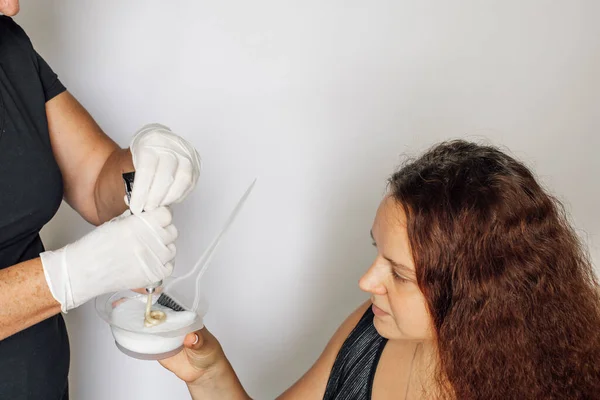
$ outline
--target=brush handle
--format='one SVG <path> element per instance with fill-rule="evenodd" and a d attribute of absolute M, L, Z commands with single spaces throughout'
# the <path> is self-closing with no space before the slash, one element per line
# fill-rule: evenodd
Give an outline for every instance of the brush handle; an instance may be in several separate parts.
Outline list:
<path fill-rule="evenodd" d="M 133 185 L 135 177 L 135 172 L 134 171 L 128 172 L 122 174 L 123 179 L 125 184 L 125 191 L 128 202 L 128 206 L 131 202 L 131 196 L 133 189 Z M 147 293 L 150 294 L 154 293 L 155 289 L 162 285 L 162 279 L 161 281 L 155 282 L 151 284 L 145 288 Z"/>
<path fill-rule="evenodd" d="M 166 285 L 163 291 L 165 292 L 174 284 L 190 277 L 197 273 L 195 281 L 195 294 L 193 306 L 191 310 L 195 312 L 198 308 L 200 302 L 199 289 L 199 283 L 211 260 L 217 247 L 221 241 L 224 235 L 233 223 L 237 216 L 253 189 L 257 179 L 254 180 L 247 189 L 230 214 L 226 222 L 221 230 L 213 240 L 209 247 L 205 251 L 198 260 L 190 272 L 182 276 L 175 279 Z"/>

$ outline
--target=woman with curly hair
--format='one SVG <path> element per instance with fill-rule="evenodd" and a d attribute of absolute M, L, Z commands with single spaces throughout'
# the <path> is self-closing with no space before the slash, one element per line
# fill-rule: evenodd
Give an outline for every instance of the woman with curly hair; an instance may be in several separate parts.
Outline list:
<path fill-rule="evenodd" d="M 458 140 L 438 144 L 416 159 L 408 162 L 390 178 L 388 191 L 377 211 L 371 232 L 378 254 L 358 285 L 372 296 L 342 324 L 312 368 L 279 399 L 329 399 L 333 400 L 382 399 L 600 399 L 600 303 L 599 286 L 586 252 L 569 223 L 561 204 L 541 187 L 527 167 L 496 148 Z M 207 330 L 203 329 L 187 338 L 185 351 L 161 363 L 186 382 L 194 399 L 249 399 L 218 342 Z"/>

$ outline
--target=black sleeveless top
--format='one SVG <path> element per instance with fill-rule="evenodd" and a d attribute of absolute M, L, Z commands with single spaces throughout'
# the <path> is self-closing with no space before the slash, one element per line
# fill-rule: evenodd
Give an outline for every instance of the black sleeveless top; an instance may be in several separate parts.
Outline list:
<path fill-rule="evenodd" d="M 373 324 L 374 315 L 370 306 L 343 344 L 338 353 L 330 374 L 325 391 L 324 400 L 367 400 L 371 399 L 373 381 L 378 362 L 388 340 L 378 334 Z"/>
<path fill-rule="evenodd" d="M 44 249 L 39 234 L 40 229 L 54 216 L 62 200 L 63 188 L 61 174 L 53 155 L 50 142 L 45 107 L 46 102 L 64 91 L 64 87 L 50 68 L 36 52 L 24 31 L 10 17 L 0 16 L 0 270 L 37 257 Z M 0 341 L 0 399 L 21 400 L 61 400 L 67 398 L 67 378 L 69 367 L 69 345 L 63 317 L 59 314 Z"/>

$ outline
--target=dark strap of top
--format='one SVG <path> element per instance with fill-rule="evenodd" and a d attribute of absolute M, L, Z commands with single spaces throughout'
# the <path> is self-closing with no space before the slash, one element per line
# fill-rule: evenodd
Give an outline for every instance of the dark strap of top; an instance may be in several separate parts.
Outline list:
<path fill-rule="evenodd" d="M 387 340 L 378 334 L 373 324 L 373 313 L 371 307 L 369 307 L 343 344 L 338 353 L 330 374 L 325 391 L 324 400 L 369 400 L 371 396 L 373 381 L 378 362 Z"/>

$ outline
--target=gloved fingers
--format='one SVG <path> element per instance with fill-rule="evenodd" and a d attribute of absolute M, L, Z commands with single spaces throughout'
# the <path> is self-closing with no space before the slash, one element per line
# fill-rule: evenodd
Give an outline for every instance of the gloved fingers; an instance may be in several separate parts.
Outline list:
<path fill-rule="evenodd" d="M 145 206 L 146 210 L 152 210 L 164 204 L 163 200 L 169 191 L 175 180 L 176 172 L 178 168 L 179 161 L 176 155 L 168 151 L 164 151 L 159 153 L 157 166 L 153 180 L 146 199 Z"/>
<path fill-rule="evenodd" d="M 172 272 L 173 267 L 173 263 L 177 252 L 175 243 L 170 243 L 167 245 L 162 247 L 157 255 L 160 261 L 161 266 L 168 269 L 168 264 L 172 265 L 170 268 Z"/>
<path fill-rule="evenodd" d="M 199 154 L 190 143 L 172 132 L 168 127 L 158 124 L 147 124 L 136 133 L 130 146 L 136 171 L 136 178 L 130 207 L 133 213 L 138 214 L 143 210 L 147 211 L 160 206 L 168 205 L 182 201 L 193 189 L 200 175 L 201 162 Z M 138 176 L 140 172 L 144 174 L 142 182 Z"/>
<path fill-rule="evenodd" d="M 139 219 L 143 226 L 139 229 L 137 234 L 145 244 L 146 248 L 156 257 L 161 267 L 166 263 L 174 259 L 176 252 L 176 248 L 174 242 L 178 234 L 174 225 L 172 225 L 172 215 L 170 211 L 167 207 L 160 207 L 153 210 L 134 217 Z"/>
<path fill-rule="evenodd" d="M 174 224 L 172 224 L 163 229 L 164 233 L 164 237 L 165 241 L 164 242 L 168 244 L 175 242 L 178 236 L 178 231 Z"/>
<path fill-rule="evenodd" d="M 175 242 L 178 236 L 178 232 L 176 227 L 174 225 L 170 225 L 165 228 L 157 228 L 155 231 L 159 238 L 162 244 L 166 246 Z"/>
<path fill-rule="evenodd" d="M 146 203 L 151 186 L 157 170 L 159 159 L 158 155 L 152 152 L 147 151 L 143 151 L 134 156 L 135 180 L 133 187 L 130 205 L 131 212 L 137 215 L 144 211 L 149 211 L 153 209 L 147 207 Z M 133 151 L 131 155 L 135 154 Z"/>
<path fill-rule="evenodd" d="M 191 179 L 191 183 L 183 193 L 179 200 L 180 201 L 187 197 L 194 188 L 199 178 L 201 170 L 202 165 L 201 164 L 201 160 L 200 156 L 194 147 L 190 144 L 186 142 L 187 143 L 187 147 L 189 151 L 189 158 L 191 165 L 191 173 L 192 177 Z"/>
<path fill-rule="evenodd" d="M 191 167 L 191 183 L 183 193 L 179 200 L 180 201 L 184 199 L 194 188 L 199 178 L 202 166 L 202 162 L 199 154 L 195 148 L 189 143 L 184 141 L 182 138 L 178 138 L 180 142 L 183 142 L 182 146 L 186 148 L 188 157 L 186 159 L 190 161 Z"/>
<path fill-rule="evenodd" d="M 137 216 L 138 217 L 154 228 L 158 227 L 161 228 L 165 228 L 171 224 L 173 219 L 171 210 L 167 207 L 160 207 L 153 210 L 145 212 Z"/>
<path fill-rule="evenodd" d="M 164 267 L 165 271 L 165 278 L 170 276 L 172 273 L 174 269 L 174 267 L 173 263 L 169 262 L 167 263 L 166 263 Z"/>
<path fill-rule="evenodd" d="M 134 136 L 135 138 L 140 137 L 147 132 L 159 130 L 162 131 L 171 132 L 170 128 L 162 124 L 158 123 L 150 123 L 145 125 L 138 130 Z"/>
<path fill-rule="evenodd" d="M 110 221 L 104 223 L 107 225 L 110 223 L 115 223 L 122 220 L 129 218 L 132 214 L 130 210 L 128 209 L 126 209 L 123 213 L 117 216 L 113 217 Z"/>
<path fill-rule="evenodd" d="M 174 178 L 173 182 L 169 188 L 161 204 L 165 205 L 181 202 L 194 187 L 196 182 L 197 176 L 194 172 L 194 167 L 191 161 L 187 157 L 183 158 L 179 158 L 179 163 Z"/>
<path fill-rule="evenodd" d="M 156 272 L 158 277 L 160 276 L 164 267 L 169 263 L 173 264 L 174 259 L 176 255 L 176 247 L 175 243 L 164 244 L 156 238 L 150 243 L 146 243 L 148 254 L 151 258 L 147 258 L 144 267 Z"/>
<path fill-rule="evenodd" d="M 176 255 L 176 245 L 173 243 L 171 243 L 167 245 L 168 250 L 169 250 L 172 257 L 174 259 Z"/>
<path fill-rule="evenodd" d="M 176 227 L 172 224 L 164 228 L 159 227 L 150 225 L 150 229 L 155 233 L 162 244 L 166 246 L 175 242 L 178 236 L 178 231 Z"/>

